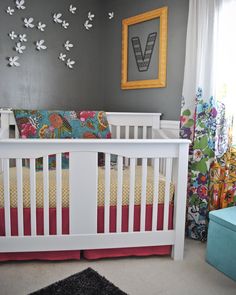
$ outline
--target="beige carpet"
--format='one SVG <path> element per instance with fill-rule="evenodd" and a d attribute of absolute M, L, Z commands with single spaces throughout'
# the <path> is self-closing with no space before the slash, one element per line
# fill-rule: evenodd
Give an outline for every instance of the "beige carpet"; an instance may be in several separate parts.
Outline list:
<path fill-rule="evenodd" d="M 192 240 L 187 240 L 186 245 L 184 262 L 175 262 L 168 257 L 130 258 L 102 260 L 90 262 L 84 260 L 80 261 L 59 262 L 55 263 L 47 262 L 32 262 L 4 263 L 0 264 L 0 295 L 19 295 L 29 293 L 82 270 L 90 266 L 97 271 L 124 291 L 131 295 L 205 295 L 236 295 L 236 283 L 206 263 L 204 259 L 206 245 Z"/>

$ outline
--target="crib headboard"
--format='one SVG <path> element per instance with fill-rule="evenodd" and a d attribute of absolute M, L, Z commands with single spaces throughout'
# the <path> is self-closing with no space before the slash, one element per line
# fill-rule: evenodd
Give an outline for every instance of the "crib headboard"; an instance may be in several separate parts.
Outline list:
<path fill-rule="evenodd" d="M 114 112 L 112 113 L 107 113 L 108 120 L 113 137 L 119 139 L 123 138 L 128 139 L 132 138 L 137 139 L 144 139 L 153 138 L 154 130 L 159 130 L 160 128 L 161 117 L 161 113 L 120 113 Z"/>
<path fill-rule="evenodd" d="M 179 121 L 171 121 L 161 120 L 161 113 L 128 113 L 108 112 L 107 115 L 108 121 L 111 128 L 113 138 L 118 138 L 116 139 L 124 138 L 128 139 L 132 138 L 137 139 L 166 138 L 179 138 Z M 0 121 L 1 125 L 0 132 L 0 139 L 5 139 L 10 137 L 17 138 L 19 137 L 18 129 L 16 128 L 16 124 L 14 116 L 12 110 L 0 110 Z M 15 126 L 14 131 L 13 129 L 10 135 L 10 126 Z"/>

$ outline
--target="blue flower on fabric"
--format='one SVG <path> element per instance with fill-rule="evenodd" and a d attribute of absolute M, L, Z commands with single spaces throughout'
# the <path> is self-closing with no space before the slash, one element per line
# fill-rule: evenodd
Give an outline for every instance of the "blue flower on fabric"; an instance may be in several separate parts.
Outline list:
<path fill-rule="evenodd" d="M 203 105 L 202 104 L 198 104 L 196 108 L 197 115 L 198 114 L 199 114 L 203 112 Z"/>
<path fill-rule="evenodd" d="M 215 142 L 211 139 L 209 139 L 208 142 L 208 147 L 213 150 L 215 147 Z"/>
<path fill-rule="evenodd" d="M 199 183 L 197 179 L 193 182 L 193 186 L 195 187 L 198 187 Z"/>

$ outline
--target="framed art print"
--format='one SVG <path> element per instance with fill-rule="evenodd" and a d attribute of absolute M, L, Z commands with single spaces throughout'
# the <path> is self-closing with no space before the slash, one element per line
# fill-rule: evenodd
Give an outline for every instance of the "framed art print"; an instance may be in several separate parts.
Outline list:
<path fill-rule="evenodd" d="M 130 89 L 153 88 L 166 87 L 166 75 L 167 53 L 167 28 L 168 10 L 167 6 L 162 8 L 151 11 L 129 18 L 122 20 L 122 66 L 121 89 Z"/>

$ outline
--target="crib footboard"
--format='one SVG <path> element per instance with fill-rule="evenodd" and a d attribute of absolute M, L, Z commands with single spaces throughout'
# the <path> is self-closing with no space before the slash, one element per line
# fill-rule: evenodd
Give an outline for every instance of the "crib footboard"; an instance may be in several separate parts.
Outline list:
<path fill-rule="evenodd" d="M 173 251 L 172 255 L 175 260 L 183 260 L 184 244 L 188 155 L 189 144 L 187 140 L 175 139 L 171 140 L 53 140 L 0 140 L 0 153 L 3 164 L 4 210 L 5 235 L 0 237 L 0 252 L 26 252 L 72 250 L 120 248 L 167 245 L 173 245 Z M 62 234 L 62 196 L 63 184 L 61 163 L 64 152 L 69 152 L 69 234 Z M 56 234 L 52 235 L 49 230 L 49 171 L 48 166 L 49 158 L 51 154 L 56 154 Z M 36 202 L 36 159 L 43 157 L 43 212 L 44 224 L 43 234 L 39 235 L 37 231 Z M 104 181 L 105 185 L 104 200 L 104 233 L 98 233 L 97 209 L 98 201 L 98 153 L 105 153 Z M 31 234 L 26 236 L 24 232 L 23 198 L 24 186 L 22 164 L 24 159 L 30 159 L 30 220 Z M 110 200 L 111 178 L 111 155 L 117 155 L 117 193 L 116 216 L 116 232 L 110 232 Z M 11 207 L 10 170 L 11 165 L 15 165 L 17 174 L 17 202 L 18 236 L 12 235 L 11 222 Z M 128 231 L 122 232 L 122 209 L 123 167 L 128 158 L 130 167 L 129 178 Z M 137 163 L 141 163 L 142 177 L 142 182 L 140 210 L 140 231 L 134 231 L 135 183 L 136 177 L 135 173 Z M 160 163 L 165 159 L 165 193 L 163 226 L 161 230 L 157 228 L 158 212 L 158 202 Z M 152 163 L 154 173 L 153 182 L 152 230 L 146 230 L 147 168 Z M 170 229 L 168 223 L 169 218 L 170 186 L 172 180 L 175 184 L 174 211 L 174 227 Z"/>

